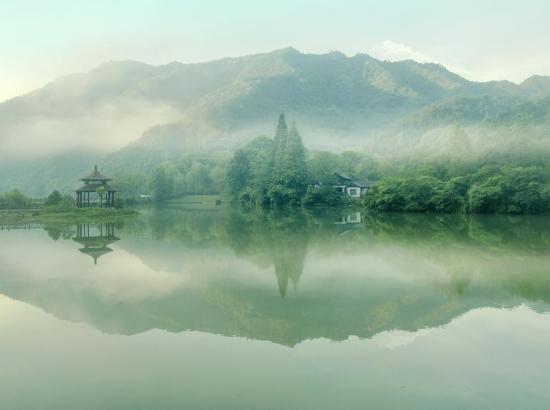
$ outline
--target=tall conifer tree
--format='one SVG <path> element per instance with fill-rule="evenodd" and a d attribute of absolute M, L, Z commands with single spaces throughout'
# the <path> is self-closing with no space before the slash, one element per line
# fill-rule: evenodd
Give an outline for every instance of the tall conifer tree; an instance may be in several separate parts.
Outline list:
<path fill-rule="evenodd" d="M 288 128 L 284 114 L 280 114 L 276 131 L 273 141 L 274 143 L 273 155 L 272 170 L 272 182 L 277 185 L 282 183 L 282 176 L 284 156 L 288 138 Z"/>
<path fill-rule="evenodd" d="M 287 142 L 284 151 L 282 165 L 282 176 L 283 184 L 289 188 L 295 190 L 297 194 L 302 194 L 306 188 L 308 175 L 306 161 L 306 151 L 302 141 L 302 139 L 294 123 L 288 134 Z"/>

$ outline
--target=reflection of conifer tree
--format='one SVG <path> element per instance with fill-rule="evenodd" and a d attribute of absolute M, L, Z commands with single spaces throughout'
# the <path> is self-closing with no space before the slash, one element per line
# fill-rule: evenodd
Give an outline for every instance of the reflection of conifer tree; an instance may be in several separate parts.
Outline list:
<path fill-rule="evenodd" d="M 296 287 L 302 274 L 309 238 L 309 232 L 306 220 L 303 214 L 283 215 L 279 214 L 275 215 L 248 214 L 234 213 L 228 214 L 224 225 L 227 241 L 237 254 L 246 255 L 261 267 L 274 266 L 280 294 L 285 297 L 290 282 Z"/>
<path fill-rule="evenodd" d="M 302 274 L 309 238 L 307 227 L 303 218 L 298 215 L 293 215 L 292 217 L 286 218 L 280 223 L 276 223 L 270 224 L 271 239 L 270 243 L 274 266 L 280 294 L 283 298 L 286 295 L 289 281 L 296 287 Z"/>

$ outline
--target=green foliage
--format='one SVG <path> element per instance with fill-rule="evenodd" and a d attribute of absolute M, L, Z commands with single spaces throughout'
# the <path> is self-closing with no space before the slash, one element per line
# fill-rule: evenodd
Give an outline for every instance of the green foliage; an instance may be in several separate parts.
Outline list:
<path fill-rule="evenodd" d="M 302 203 L 304 207 L 309 208 L 319 206 L 339 206 L 344 204 L 344 199 L 341 193 L 337 192 L 332 186 L 322 186 L 318 187 L 310 186 L 307 189 L 306 195 L 304 197 Z"/>
<path fill-rule="evenodd" d="M 15 189 L 0 196 L 0 209 L 23 209 L 32 207 L 32 199 L 24 195 L 21 191 Z"/>
<path fill-rule="evenodd" d="M 303 196 L 307 187 L 308 181 L 308 175 L 306 163 L 306 151 L 299 133 L 295 125 L 293 125 L 288 134 L 286 145 L 283 152 L 282 159 L 283 168 L 280 172 L 280 178 L 279 178 L 283 185 L 295 191 L 297 196 Z"/>
<path fill-rule="evenodd" d="M 229 194 L 233 197 L 237 197 L 245 188 L 249 182 L 250 176 L 250 162 L 246 153 L 242 150 L 237 150 L 231 160 L 230 160 L 226 177 L 226 188 Z"/>
<path fill-rule="evenodd" d="M 288 137 L 288 129 L 284 113 L 279 116 L 276 132 L 273 141 L 273 148 L 272 171 L 272 183 L 276 185 L 282 182 L 284 162 L 285 162 L 284 156 L 285 156 Z"/>
<path fill-rule="evenodd" d="M 369 192 L 364 199 L 367 208 L 383 211 L 414 212 L 434 212 L 451 213 L 458 212 L 483 213 L 506 213 L 529 214 L 545 213 L 550 211 L 550 178 L 548 173 L 540 166 L 520 167 L 488 165 L 476 172 L 459 177 L 455 177 L 445 180 L 440 179 L 430 176 L 407 178 L 386 178 Z"/>
<path fill-rule="evenodd" d="M 276 132 L 273 140 L 266 137 L 256 138 L 241 149 L 236 151 L 229 163 L 225 181 L 226 190 L 233 199 L 241 205 L 247 207 L 266 207 L 281 208 L 289 206 L 299 206 L 306 192 L 309 179 L 306 160 L 306 151 L 299 133 L 294 125 L 289 131 L 283 113 L 279 118 Z"/>
<path fill-rule="evenodd" d="M 153 195 L 154 200 L 158 202 L 163 202 L 170 198 L 172 194 L 173 190 L 173 181 L 170 177 L 165 167 L 161 166 L 154 170 L 150 183 L 150 188 Z"/>
<path fill-rule="evenodd" d="M 376 181 L 379 177 L 378 164 L 374 159 L 363 153 L 347 151 L 340 154 L 333 153 L 326 151 L 313 152 L 307 163 L 311 180 L 324 185 L 334 185 L 338 182 L 334 172 L 341 172 L 356 180 L 369 180 Z"/>
<path fill-rule="evenodd" d="M 119 192 L 119 196 L 127 203 L 139 202 L 144 196 L 151 197 L 157 202 L 163 202 L 186 195 L 195 195 L 218 194 L 224 189 L 228 163 L 226 155 L 202 155 L 200 156 L 187 156 L 177 161 L 168 161 L 159 165 L 149 174 L 140 172 L 119 174 L 114 176 L 115 180 L 113 184 Z"/>
<path fill-rule="evenodd" d="M 76 209 L 76 206 L 75 201 L 72 196 L 68 195 L 63 195 L 59 201 L 55 206 L 55 209 L 61 211 L 68 211 L 74 209 Z"/>
<path fill-rule="evenodd" d="M 59 204 L 62 198 L 61 194 L 58 190 L 54 190 L 47 198 L 45 202 L 46 207 L 47 206 L 51 206 Z"/>

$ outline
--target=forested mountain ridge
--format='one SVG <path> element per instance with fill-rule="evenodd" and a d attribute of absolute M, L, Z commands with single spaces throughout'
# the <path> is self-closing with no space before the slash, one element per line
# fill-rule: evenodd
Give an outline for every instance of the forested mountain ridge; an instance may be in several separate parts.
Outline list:
<path fill-rule="evenodd" d="M 14 140 L 51 140 L 51 148 L 59 153 L 69 148 L 95 148 L 107 151 L 122 147 L 144 135 L 149 144 L 167 142 L 184 145 L 186 141 L 194 143 L 205 138 L 215 140 L 227 135 L 247 133 L 247 129 L 268 132 L 273 117 L 283 111 L 300 122 L 306 132 L 309 128 L 363 136 L 373 129 L 384 126 L 432 104 L 449 98 L 484 96 L 522 98 L 550 95 L 550 80 L 546 77 L 534 77 L 519 86 L 508 82 L 480 83 L 469 81 L 436 64 L 422 64 L 411 61 L 390 62 L 377 60 L 365 54 L 349 57 L 337 52 L 321 55 L 303 54 L 291 48 L 268 53 L 195 64 L 172 63 L 158 67 L 131 61 L 112 62 L 104 64 L 86 74 L 76 74 L 61 78 L 36 91 L 0 104 L 0 143 L 12 151 L 18 147 Z"/>
<path fill-rule="evenodd" d="M 267 53 L 193 64 L 173 63 L 157 66 L 131 61 L 108 62 L 85 74 L 76 74 L 61 78 L 34 92 L 0 103 L 0 145 L 2 152 L 0 171 L 6 177 L 0 184 L 0 191 L 18 187 L 30 192 L 47 193 L 36 164 L 50 164 L 64 170 L 68 183 L 84 169 L 100 161 L 109 170 L 119 172 L 131 167 L 147 172 L 162 161 L 171 161 L 192 153 L 231 151 L 257 135 L 272 135 L 273 118 L 282 112 L 299 123 L 305 143 L 310 149 L 367 149 L 374 152 L 378 147 L 368 141 L 387 141 L 392 149 L 396 147 L 389 135 L 416 145 L 408 136 L 409 131 L 428 132 L 447 126 L 510 122 L 527 127 L 546 121 L 546 105 L 538 102 L 550 95 L 550 77 L 534 76 L 520 85 L 505 81 L 480 83 L 467 80 L 437 64 L 423 64 L 412 61 L 387 62 L 362 54 L 349 57 L 337 51 L 321 55 L 303 54 L 291 47 Z M 90 161 L 75 160 L 74 152 Z M 528 115 L 521 115 L 522 106 Z"/>

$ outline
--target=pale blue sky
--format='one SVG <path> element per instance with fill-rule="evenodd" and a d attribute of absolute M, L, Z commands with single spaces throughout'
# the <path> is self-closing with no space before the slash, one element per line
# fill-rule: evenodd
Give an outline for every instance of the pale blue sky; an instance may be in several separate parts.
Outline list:
<path fill-rule="evenodd" d="M 379 58 L 392 59 L 410 58 L 439 62 L 473 80 L 504 79 L 520 81 L 533 74 L 550 74 L 550 23 L 550 1 L 546 0 L 464 0 L 458 1 L 414 0 L 338 0 L 279 0 L 275 2 L 242 0 L 203 0 L 199 1 L 105 0 L 0 0 L 0 100 L 34 89 L 60 76 L 73 72 L 88 71 L 98 64 L 110 60 L 131 59 L 157 64 L 173 61 L 192 62 L 267 51 L 292 45 L 301 51 L 319 53 L 337 49 L 350 55 L 365 51 Z"/>

